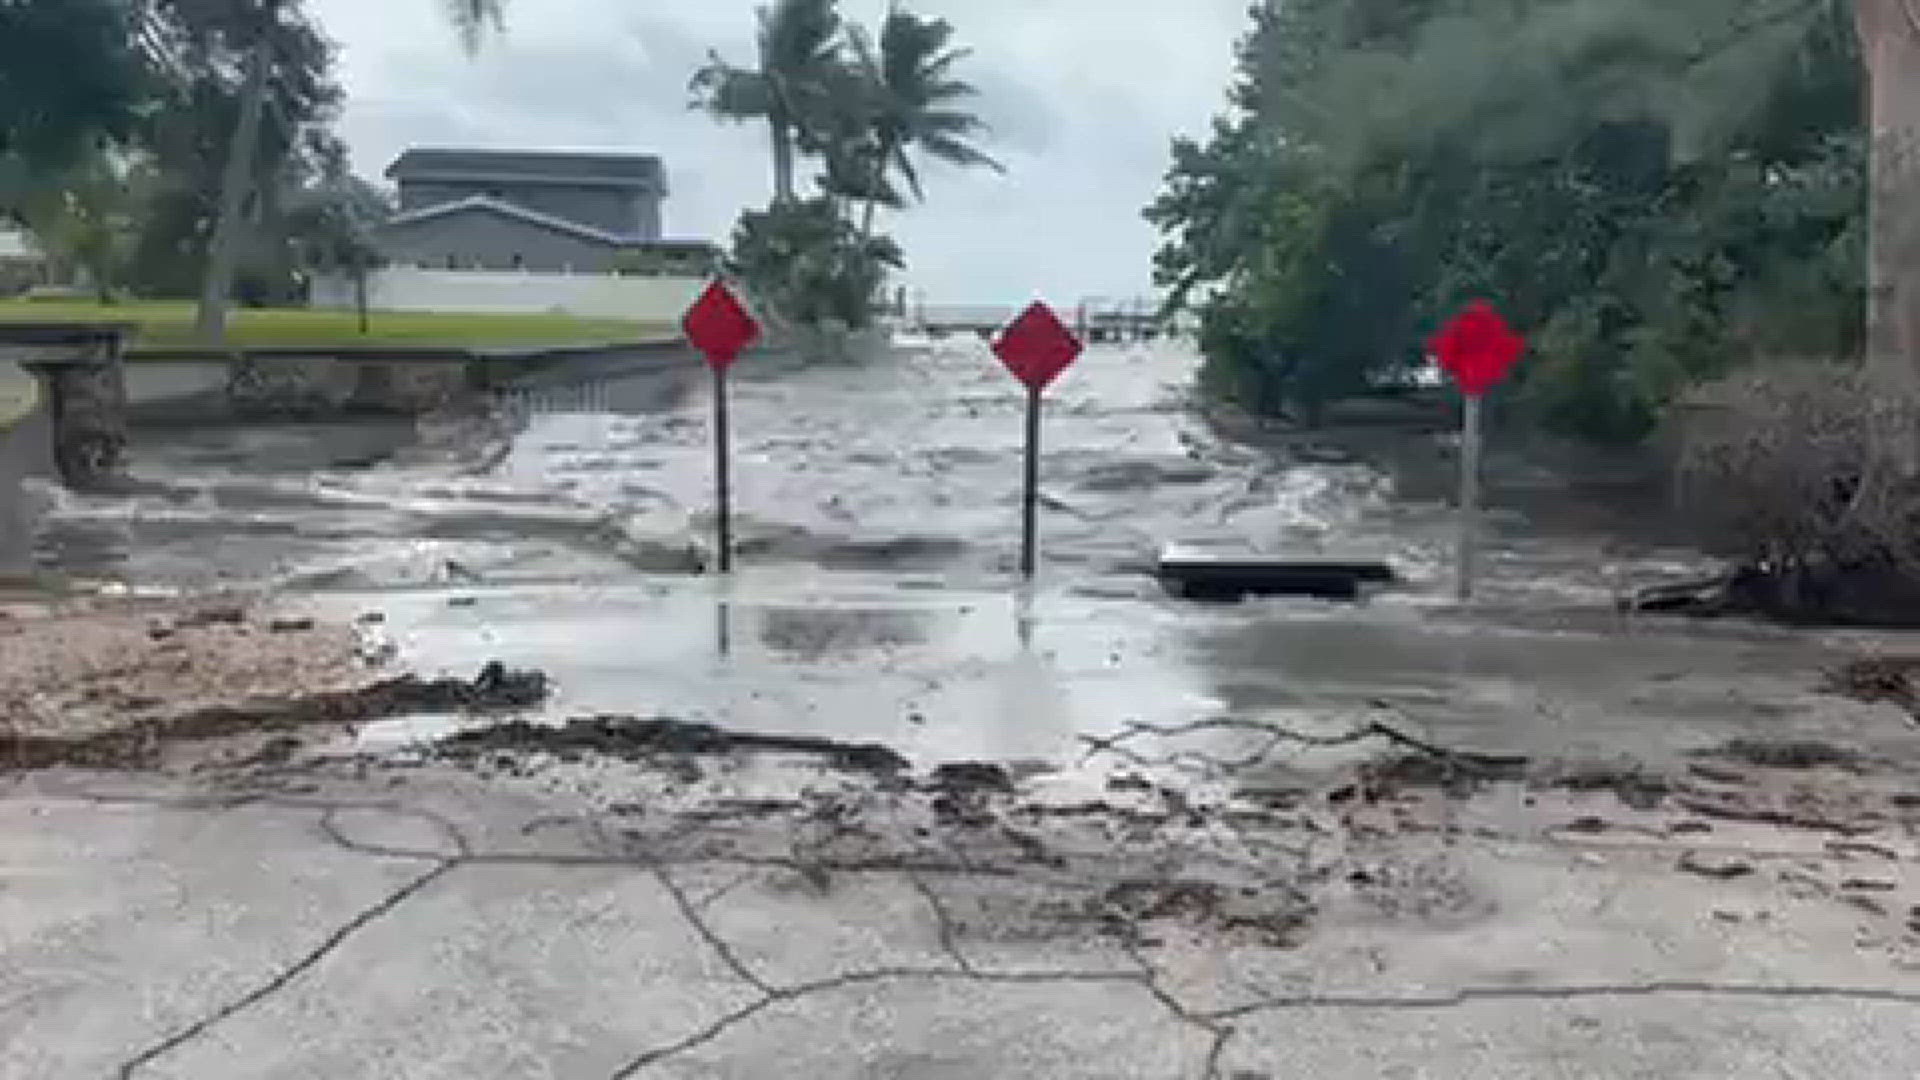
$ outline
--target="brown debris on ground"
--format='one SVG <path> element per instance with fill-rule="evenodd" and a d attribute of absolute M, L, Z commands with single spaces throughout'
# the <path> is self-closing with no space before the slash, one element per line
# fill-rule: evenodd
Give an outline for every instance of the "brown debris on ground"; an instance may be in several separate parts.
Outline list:
<path fill-rule="evenodd" d="M 57 604 L 13 605 L 0 611 L 0 734 L 16 737 L 81 738 L 143 722 L 171 719 L 216 706 L 240 706 L 254 699 L 276 699 L 363 687 L 372 677 L 351 628 L 318 624 L 281 613 L 254 612 L 235 599 L 204 599 L 187 602 L 89 600 Z"/>
<path fill-rule="evenodd" d="M 508 712 L 538 706 L 545 701 L 549 689 L 543 673 L 509 671 L 496 661 L 487 664 L 473 681 L 450 678 L 427 680 L 411 675 L 387 678 L 357 688 L 253 699 L 241 705 L 213 705 L 162 718 L 152 718 L 82 736 L 0 735 L 0 768 L 35 768 L 61 764 L 112 768 L 139 767 L 156 763 L 163 743 L 170 740 L 209 740 L 283 729 L 327 725 L 342 726 L 408 714 L 482 714 Z M 295 749 L 277 741 L 261 749 L 272 758 L 284 759 Z"/>
<path fill-rule="evenodd" d="M 412 713 L 489 713 L 537 706 L 547 697 L 546 677 L 489 663 L 474 680 L 428 679 L 379 672 L 353 629 L 282 611 L 254 610 L 234 599 L 204 599 L 172 602 L 94 600 L 0 608 L 0 769 L 70 764 L 105 768 L 153 764 L 166 740 L 212 739 L 274 729 L 357 722 Z"/>
<path fill-rule="evenodd" d="M 1836 768 L 1851 772 L 1859 772 L 1871 766 L 1867 756 L 1856 750 L 1814 740 L 1786 740 L 1734 739 L 1718 747 L 1699 752 L 1699 756 L 1717 758 L 1746 765 L 1764 768 L 1801 771 L 1823 768 Z"/>
<path fill-rule="evenodd" d="M 1867 703 L 1887 702 L 1897 705 L 1920 719 L 1920 690 L 1916 690 L 1915 675 L 1920 672 L 1920 656 L 1877 656 L 1854 660 L 1829 673 L 1824 688 L 1827 692 Z"/>
<path fill-rule="evenodd" d="M 512 721 L 454 734 L 435 744 L 439 755 L 455 760 L 498 752 L 546 752 L 570 760 L 592 753 L 630 762 L 647 762 L 660 755 L 720 755 L 744 750 L 817 756 L 840 768 L 883 775 L 896 773 L 909 767 L 905 757 L 880 744 L 856 744 L 818 737 L 729 731 L 709 724 L 668 719 L 612 715 L 574 719 L 559 727 Z"/>

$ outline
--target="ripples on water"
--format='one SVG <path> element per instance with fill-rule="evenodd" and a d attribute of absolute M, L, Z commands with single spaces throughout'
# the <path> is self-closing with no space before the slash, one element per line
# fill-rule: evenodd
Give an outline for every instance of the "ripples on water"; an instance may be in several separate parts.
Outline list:
<path fill-rule="evenodd" d="M 184 588 L 243 583 L 346 588 L 408 587 L 478 576 L 490 579 L 604 581 L 693 568 L 708 536 L 711 456 L 704 374 L 690 364 L 514 387 L 499 400 L 518 428 L 507 446 L 491 446 L 470 431 L 382 421 L 150 429 L 137 433 L 132 456 L 137 492 L 113 497 L 57 493 L 42 545 L 43 562 L 74 573 Z M 1017 548 L 1023 393 L 978 341 L 901 351 L 889 363 L 757 371 L 749 358 L 734 378 L 736 525 L 743 561 L 904 574 L 962 585 L 1003 580 Z M 1453 533 L 1445 506 L 1398 501 L 1386 475 L 1360 464 L 1292 464 L 1218 440 L 1191 410 L 1192 356 L 1174 347 L 1096 347 L 1049 393 L 1043 456 L 1044 552 L 1050 579 L 1091 590 L 1136 588 L 1162 546 L 1389 557 L 1410 581 L 1413 598 L 1438 591 Z M 1494 516 L 1505 538 L 1490 550 L 1490 588 L 1515 598 L 1604 599 L 1619 573 L 1602 538 L 1528 538 L 1524 521 Z"/>

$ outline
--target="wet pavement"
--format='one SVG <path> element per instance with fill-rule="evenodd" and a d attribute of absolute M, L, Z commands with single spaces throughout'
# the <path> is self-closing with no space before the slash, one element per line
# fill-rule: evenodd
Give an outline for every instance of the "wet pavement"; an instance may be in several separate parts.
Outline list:
<path fill-rule="evenodd" d="M 566 590 L 530 584 L 329 595 L 321 609 L 346 618 L 377 611 L 400 654 L 428 673 L 465 674 L 492 657 L 553 673 L 556 687 L 548 719 L 609 713 L 672 717 L 744 729 L 887 743 L 915 760 L 1071 760 L 1089 736 L 1132 722 L 1166 726 L 1228 716 L 1340 727 L 1359 719 L 1387 715 L 1451 746 L 1576 759 L 1627 757 L 1669 763 L 1700 747 L 1751 737 L 1826 739 L 1895 753 L 1920 748 L 1916 731 L 1871 708 L 1822 692 L 1822 672 L 1858 650 L 1857 642 L 1734 624 L 1710 627 L 1565 614 L 1520 625 L 1462 613 L 1267 602 L 1194 609 L 1171 600 L 898 588 L 897 582 L 840 573 L 813 580 L 750 571 L 731 583 L 695 582 Z M 362 744 L 387 747 L 458 722 L 402 721 L 365 727 Z"/>

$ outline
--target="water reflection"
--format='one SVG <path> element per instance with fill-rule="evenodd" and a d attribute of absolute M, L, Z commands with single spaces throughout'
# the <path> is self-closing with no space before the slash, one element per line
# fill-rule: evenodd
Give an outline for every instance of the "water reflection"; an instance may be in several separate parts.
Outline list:
<path fill-rule="evenodd" d="M 1251 602 L 1191 631 L 1182 650 L 1217 700 L 1220 715 L 1269 719 L 1322 732 L 1343 731 L 1376 718 L 1449 746 L 1551 759 L 1611 758 L 1626 752 L 1656 762 L 1737 737 L 1778 737 L 1785 702 L 1805 701 L 1824 665 L 1835 661 L 1825 644 L 1790 632 L 1733 623 L 1713 627 L 1671 620 L 1624 625 L 1609 612 L 1536 610 L 1426 611 L 1414 608 L 1346 608 Z M 1806 723 L 1820 723 L 1821 709 L 1787 709 Z"/>
<path fill-rule="evenodd" d="M 927 643 L 934 618 L 930 612 L 894 609 L 849 609 L 826 606 L 808 607 L 770 606 L 759 611 L 759 640 L 769 651 L 785 659 L 811 661 L 888 651 Z"/>

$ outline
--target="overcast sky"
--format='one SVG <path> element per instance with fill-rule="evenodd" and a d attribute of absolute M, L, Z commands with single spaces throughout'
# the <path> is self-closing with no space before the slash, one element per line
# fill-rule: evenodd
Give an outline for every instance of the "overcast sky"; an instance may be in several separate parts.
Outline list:
<path fill-rule="evenodd" d="M 1233 42 L 1245 22 L 1246 0 L 918 0 L 913 10 L 950 19 L 975 53 L 964 73 L 983 91 L 976 108 L 993 126 L 988 148 L 1010 168 L 1006 176 L 932 169 L 925 174 L 928 202 L 892 222 L 910 260 L 908 282 L 935 302 L 1012 303 L 1041 294 L 1065 304 L 1090 296 L 1139 296 L 1149 292 L 1153 234 L 1138 213 L 1158 188 L 1172 134 L 1201 132 L 1224 100 Z M 508 29 L 470 60 L 442 19 L 442 0 L 308 0 L 310 10 L 340 46 L 339 75 L 349 95 L 340 127 L 360 172 L 375 179 L 398 152 L 410 145 L 638 151 L 662 155 L 673 187 L 665 211 L 670 236 L 722 239 L 741 206 L 765 204 L 771 182 L 764 127 L 718 124 L 687 109 L 687 80 L 711 48 L 742 65 L 753 61 L 753 0 L 509 0 Z M 859 21 L 877 22 L 886 0 L 846 0 L 842 13 Z"/>

